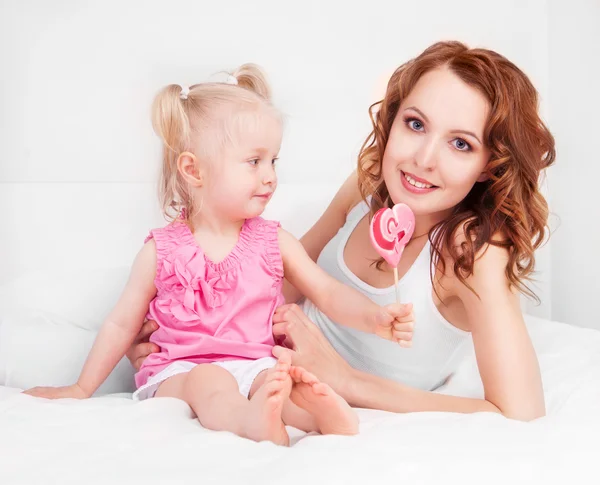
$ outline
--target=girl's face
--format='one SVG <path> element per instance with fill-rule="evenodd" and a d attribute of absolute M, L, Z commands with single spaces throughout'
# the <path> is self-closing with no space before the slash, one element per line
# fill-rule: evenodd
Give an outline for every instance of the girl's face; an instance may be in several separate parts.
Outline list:
<path fill-rule="evenodd" d="M 411 92 L 402 102 L 392 126 L 382 161 L 382 175 L 393 203 L 406 203 L 416 215 L 434 216 L 441 220 L 468 195 L 475 183 L 485 180 L 484 170 L 491 154 L 483 144 L 483 135 L 490 109 L 490 104 L 483 94 L 463 81 L 450 70 L 444 68 L 430 71 L 422 76 Z"/>
<path fill-rule="evenodd" d="M 211 206 L 213 211 L 232 220 L 246 219 L 258 216 L 264 211 L 277 186 L 275 167 L 282 139 L 282 129 L 280 121 L 269 112 L 250 117 L 252 121 L 246 124 L 240 120 L 240 127 L 220 154 L 218 158 L 210 162 L 206 172 L 206 183 L 203 189 L 203 204 Z"/>

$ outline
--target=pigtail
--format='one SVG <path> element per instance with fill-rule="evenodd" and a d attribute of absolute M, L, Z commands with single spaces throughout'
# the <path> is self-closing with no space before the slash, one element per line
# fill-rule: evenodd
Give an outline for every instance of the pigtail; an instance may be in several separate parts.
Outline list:
<path fill-rule="evenodd" d="M 260 67 L 255 64 L 247 63 L 241 66 L 232 73 L 232 76 L 236 78 L 238 86 L 248 90 L 269 101 L 271 100 L 271 90 L 265 74 Z"/>
<path fill-rule="evenodd" d="M 153 128 L 163 143 L 163 160 L 159 186 L 159 197 L 163 213 L 169 218 L 173 219 L 179 216 L 183 209 L 191 203 L 188 191 L 178 172 L 177 165 L 177 160 L 180 154 L 188 148 L 190 133 L 190 125 L 188 116 L 184 105 L 188 102 L 186 89 L 176 84 L 171 84 L 162 89 L 156 96 L 153 103 L 151 116 Z"/>

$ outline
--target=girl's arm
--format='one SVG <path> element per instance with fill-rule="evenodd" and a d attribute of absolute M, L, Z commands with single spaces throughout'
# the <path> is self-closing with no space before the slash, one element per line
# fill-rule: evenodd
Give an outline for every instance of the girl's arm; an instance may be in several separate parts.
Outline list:
<path fill-rule="evenodd" d="M 443 395 L 415 389 L 374 376 L 355 371 L 349 381 L 349 402 L 354 405 L 402 412 L 421 411 L 443 411 L 468 413 L 482 411 L 496 412 L 510 418 L 527 421 L 545 416 L 545 405 L 539 365 L 520 308 L 519 294 L 510 289 L 504 273 L 509 255 L 505 249 L 489 245 L 475 262 L 473 275 L 466 282 L 475 290 L 478 296 L 458 281 L 452 281 L 452 291 L 462 300 L 472 335 L 478 367 L 484 388 L 484 399 L 474 399 Z"/>
<path fill-rule="evenodd" d="M 330 318 L 347 326 L 369 333 L 374 333 L 389 340 L 402 341 L 410 341 L 412 336 L 405 340 L 401 334 L 395 335 L 394 324 L 400 325 L 410 323 L 413 318 L 411 305 L 389 305 L 383 308 L 358 291 L 341 283 L 327 273 L 314 262 L 306 252 L 300 242 L 285 230 L 279 228 L 279 243 L 286 277 L 290 283 L 299 290 Z"/>
<path fill-rule="evenodd" d="M 311 259 L 316 262 L 320 254 L 323 249 L 345 223 L 347 214 L 354 205 L 360 201 L 360 194 L 358 188 L 358 178 L 356 172 L 353 172 L 338 191 L 321 217 L 300 240 L 301 243 Z M 286 302 L 296 302 L 304 295 L 286 279 L 283 290 Z"/>
<path fill-rule="evenodd" d="M 35 388 L 26 392 L 35 396 L 51 398 L 74 397 L 79 398 L 90 397 L 100 386 L 110 374 L 134 340 L 140 330 L 150 302 L 157 292 L 154 283 L 156 271 L 156 250 L 154 241 L 150 240 L 139 252 L 133 264 L 129 279 L 119 300 L 103 324 L 97 336 L 76 385 L 60 388 Z"/>
<path fill-rule="evenodd" d="M 351 208 L 359 202 L 361 198 L 358 188 L 358 178 L 356 172 L 353 172 L 339 190 L 322 216 L 300 240 L 306 251 L 315 262 L 326 244 L 331 240 L 346 221 L 346 217 Z M 149 354 L 160 350 L 156 345 L 148 341 L 148 336 L 158 328 L 156 322 L 147 321 L 136 340 L 128 350 L 127 357 L 135 368 L 139 369 L 142 363 Z M 283 292 L 286 302 L 297 302 L 303 295 L 286 279 L 284 283 Z"/>

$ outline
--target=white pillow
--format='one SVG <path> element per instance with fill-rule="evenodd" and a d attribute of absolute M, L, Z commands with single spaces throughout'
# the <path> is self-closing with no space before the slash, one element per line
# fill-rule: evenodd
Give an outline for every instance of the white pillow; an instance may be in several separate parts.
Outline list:
<path fill-rule="evenodd" d="M 589 408 L 597 410 L 600 397 L 600 331 L 547 320 L 525 314 L 525 321 L 539 362 L 548 414 L 553 414 L 565 410 L 576 413 Z M 469 348 L 464 360 L 450 380 L 436 392 L 465 397 L 484 398 L 483 385 L 479 373 L 472 342 L 468 342 Z"/>
<path fill-rule="evenodd" d="M 129 268 L 114 268 L 105 270 L 66 271 L 60 274 L 39 272 L 29 273 L 15 281 L 0 288 L 0 380 L 1 385 L 25 389 L 36 386 L 52 386 L 72 384 L 76 381 L 102 322 L 117 300 L 128 276 Z M 101 394 L 134 391 L 133 377 L 134 371 L 128 360 L 124 358 L 96 393 Z"/>

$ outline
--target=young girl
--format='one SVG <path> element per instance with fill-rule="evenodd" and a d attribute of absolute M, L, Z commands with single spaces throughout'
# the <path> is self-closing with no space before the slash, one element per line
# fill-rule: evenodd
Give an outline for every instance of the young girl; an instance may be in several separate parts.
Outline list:
<path fill-rule="evenodd" d="M 276 362 L 273 356 L 272 318 L 276 308 L 284 303 L 282 292 L 283 275 L 313 301 L 325 314 L 354 328 L 409 347 L 413 320 L 411 305 L 379 307 L 363 294 L 337 282 L 313 262 L 299 242 L 273 222 L 260 217 L 276 188 L 275 162 L 280 148 L 282 132 L 280 115 L 270 102 L 269 88 L 261 72 L 255 65 L 244 65 L 224 83 L 202 83 L 188 88 L 170 84 L 157 95 L 153 107 L 153 126 L 164 143 L 161 191 L 164 214 L 173 220 L 167 227 L 153 230 L 133 263 L 130 278 L 121 297 L 101 329 L 76 385 L 59 388 L 34 388 L 26 393 L 47 398 L 87 398 L 94 393 L 130 347 L 146 316 L 160 323 L 151 340 L 162 349 L 147 359 L 135 377 L 137 388 L 134 398 L 144 399 L 156 396 L 174 397 L 187 401 L 205 428 L 229 431 L 257 441 L 266 440 L 285 445 L 290 442 L 284 425 L 321 433 L 354 434 L 358 432 L 358 419 L 349 405 L 328 386 L 300 367 L 291 365 L 291 356 L 283 353 Z"/>

